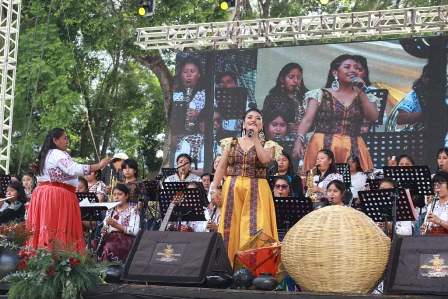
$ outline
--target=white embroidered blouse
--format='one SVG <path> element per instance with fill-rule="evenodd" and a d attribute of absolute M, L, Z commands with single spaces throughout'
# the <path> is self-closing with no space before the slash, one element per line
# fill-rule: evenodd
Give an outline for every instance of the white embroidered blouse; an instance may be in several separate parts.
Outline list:
<path fill-rule="evenodd" d="M 75 162 L 67 152 L 57 149 L 51 149 L 48 153 L 45 162 L 44 168 L 41 175 L 36 177 L 38 182 L 58 182 L 67 184 L 71 185 L 75 187 L 78 185 L 78 181 L 77 177 L 87 175 L 91 172 L 90 165 L 83 165 Z"/>
<path fill-rule="evenodd" d="M 106 222 L 109 217 L 114 219 L 125 228 L 124 233 L 130 235 L 136 236 L 138 234 L 140 227 L 140 219 L 139 212 L 135 204 L 129 203 L 128 207 L 122 211 L 118 211 L 116 208 L 108 210 L 102 224 L 106 227 L 108 233 L 115 231 L 119 231 L 119 230 L 107 224 Z"/>

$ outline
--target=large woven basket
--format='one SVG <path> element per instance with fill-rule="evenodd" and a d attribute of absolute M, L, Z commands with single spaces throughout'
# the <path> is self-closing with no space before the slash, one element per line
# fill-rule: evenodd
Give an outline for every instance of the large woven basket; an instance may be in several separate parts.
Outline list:
<path fill-rule="evenodd" d="M 374 288 L 382 276 L 387 264 L 390 246 L 390 240 L 374 223 L 370 218 L 355 209 L 339 206 L 332 206 L 319 209 L 310 213 L 303 218 L 290 229 L 284 238 L 281 253 L 283 263 L 287 271 L 295 280 L 303 290 L 318 292 L 353 293 L 368 293 Z"/>

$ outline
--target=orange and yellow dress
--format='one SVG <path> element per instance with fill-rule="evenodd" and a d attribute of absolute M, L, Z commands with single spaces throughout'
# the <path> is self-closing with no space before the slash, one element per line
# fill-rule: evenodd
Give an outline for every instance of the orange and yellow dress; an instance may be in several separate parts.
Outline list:
<path fill-rule="evenodd" d="M 275 211 L 273 199 L 270 187 L 266 178 L 267 172 L 266 166 L 258 160 L 255 147 L 253 145 L 246 153 L 239 144 L 238 139 L 234 138 L 221 139 L 221 146 L 225 149 L 229 150 L 228 163 L 226 174 L 227 176 L 223 185 L 222 192 L 223 202 L 218 230 L 222 235 L 227 248 L 229 259 L 233 266 L 233 263 L 236 252 L 256 234 L 260 230 L 278 241 L 278 238 Z M 267 141 L 264 145 L 265 149 L 273 149 L 276 156 L 280 155 L 282 149 L 279 145 L 272 141 Z"/>
<path fill-rule="evenodd" d="M 315 167 L 317 154 L 321 149 L 329 149 L 334 152 L 336 163 L 346 163 L 349 157 L 353 155 L 359 158 L 363 171 L 367 171 L 373 169 L 373 163 L 368 149 L 366 144 L 361 136 L 361 127 L 364 121 L 364 117 L 359 96 L 347 107 L 337 99 L 326 89 L 317 89 L 307 92 L 305 100 L 305 104 L 311 99 L 317 100 L 318 104 L 318 109 L 314 121 L 315 131 L 309 142 L 305 153 L 304 162 L 304 168 L 307 171 Z M 369 101 L 375 103 L 377 98 L 372 95 L 368 94 Z"/>

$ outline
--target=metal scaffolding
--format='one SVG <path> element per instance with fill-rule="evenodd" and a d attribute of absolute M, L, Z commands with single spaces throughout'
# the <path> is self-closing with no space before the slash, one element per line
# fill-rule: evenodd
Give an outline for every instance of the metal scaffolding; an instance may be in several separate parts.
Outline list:
<path fill-rule="evenodd" d="M 137 44 L 144 49 L 175 49 L 182 50 L 186 48 L 210 48 L 217 49 L 231 47 L 251 47 L 256 46 L 261 47 L 299 44 L 305 41 L 320 41 L 329 42 L 336 39 L 348 41 L 355 40 L 364 40 L 444 34 L 448 31 L 448 5 L 437 6 L 361 12 L 325 15 L 316 15 L 280 18 L 207 23 L 139 28 L 137 30 Z"/>
<path fill-rule="evenodd" d="M 1 0 L 0 15 L 0 56 L 1 62 L 0 103 L 0 168 L 7 174 L 9 173 L 10 155 L 12 130 L 14 99 L 16 72 L 19 32 L 20 20 L 21 0 Z"/>

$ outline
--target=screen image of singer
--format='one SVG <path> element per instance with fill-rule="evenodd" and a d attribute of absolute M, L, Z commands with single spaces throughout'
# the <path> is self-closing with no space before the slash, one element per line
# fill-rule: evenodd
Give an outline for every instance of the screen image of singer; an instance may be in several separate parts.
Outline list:
<path fill-rule="evenodd" d="M 362 138 L 366 144 L 374 167 L 380 168 L 387 163 L 386 158 L 403 152 L 411 154 L 417 165 L 433 164 L 435 148 L 443 143 L 448 130 L 448 125 L 443 116 L 448 112 L 448 106 L 444 103 L 445 87 L 436 84 L 445 80 L 446 65 L 434 63 L 440 56 L 432 50 L 431 41 L 427 39 L 428 48 L 423 56 L 417 58 L 409 47 L 409 40 L 390 40 L 327 44 L 316 44 L 301 46 L 252 49 L 236 49 L 177 53 L 176 59 L 176 71 L 173 96 L 173 109 L 169 122 L 172 133 L 170 141 L 170 166 L 175 165 L 175 158 L 181 153 L 186 153 L 193 157 L 199 169 L 210 169 L 214 157 L 221 152 L 219 141 L 224 138 L 241 136 L 241 112 L 246 109 L 256 107 L 263 112 L 264 131 L 266 138 L 277 142 L 291 153 L 298 135 L 297 130 L 306 112 L 310 99 L 316 99 L 319 104 L 327 101 L 329 96 L 333 103 L 345 104 L 332 112 L 327 111 L 318 112 L 305 135 L 307 143 L 316 132 L 347 132 L 348 138 Z M 365 113 L 357 114 L 361 109 L 355 100 L 336 97 L 338 88 L 344 84 L 344 77 L 335 78 L 334 74 L 338 67 L 351 64 L 353 68 L 346 77 L 352 87 L 366 94 L 370 103 L 376 107 L 380 116 L 371 121 L 364 117 Z M 422 113 L 416 122 L 406 122 L 406 113 Z M 323 142 L 321 148 L 333 148 L 337 139 Z M 339 108 L 347 111 L 348 119 L 342 119 L 338 112 Z M 362 156 L 357 147 L 353 147 L 355 155 Z M 193 75 L 186 77 L 184 70 L 189 70 Z M 441 139 L 434 143 L 434 136 Z M 436 121 L 425 121 L 428 117 Z M 342 164 L 348 161 L 335 161 Z"/>

